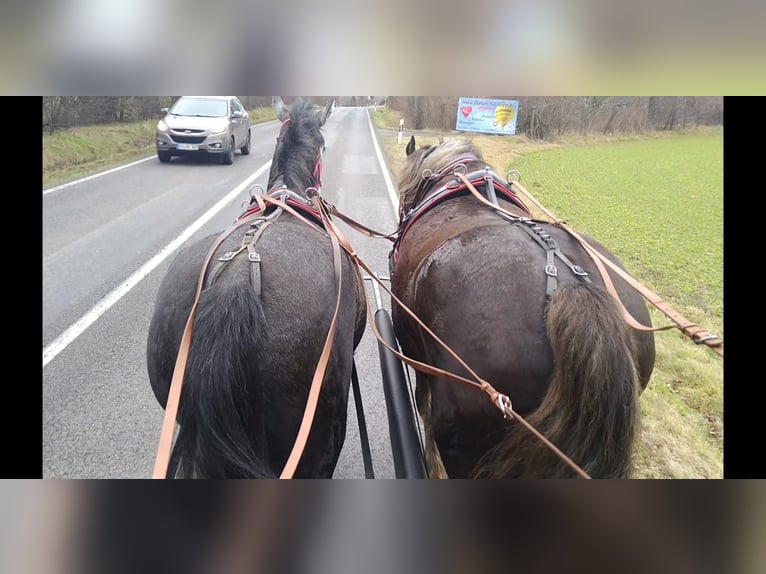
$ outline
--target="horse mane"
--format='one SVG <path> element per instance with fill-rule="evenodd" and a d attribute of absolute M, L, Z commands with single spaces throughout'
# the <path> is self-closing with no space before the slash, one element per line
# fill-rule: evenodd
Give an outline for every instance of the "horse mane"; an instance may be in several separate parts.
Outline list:
<path fill-rule="evenodd" d="M 324 137 L 321 131 L 320 117 L 309 100 L 297 99 L 291 107 L 288 120 L 283 123 L 278 139 L 269 178 L 268 189 L 273 189 L 279 182 L 296 193 L 304 195 L 305 189 L 313 185 L 319 185 L 314 176 L 314 171 L 317 161 L 317 151 L 324 148 Z"/>
<path fill-rule="evenodd" d="M 423 171 L 427 169 L 436 172 L 456 160 L 462 155 L 469 154 L 475 156 L 477 160 L 483 161 L 483 156 L 481 152 L 471 141 L 463 139 L 447 140 L 437 146 L 425 146 L 415 151 L 405 164 L 400 177 L 399 183 L 402 205 L 405 211 L 417 204 L 421 200 L 427 186 L 423 186 Z"/>

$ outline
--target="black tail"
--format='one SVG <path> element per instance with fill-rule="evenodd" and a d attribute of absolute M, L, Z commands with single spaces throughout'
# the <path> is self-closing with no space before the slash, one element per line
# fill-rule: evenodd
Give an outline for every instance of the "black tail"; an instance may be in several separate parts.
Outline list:
<path fill-rule="evenodd" d="M 260 478 L 274 476 L 268 471 L 260 387 L 258 383 L 257 352 L 262 335 L 264 316 L 260 298 L 246 281 L 220 281 L 204 291 L 200 298 L 193 328 L 191 345 L 179 410 L 179 432 L 172 457 L 179 464 L 177 476 L 208 478 Z"/>
<path fill-rule="evenodd" d="M 593 478 L 625 478 L 630 475 L 632 450 L 638 421 L 638 383 L 632 334 L 615 301 L 603 288 L 581 284 L 561 286 L 552 296 L 547 311 L 547 330 L 554 357 L 555 366 L 549 388 L 540 406 L 526 420 L 551 441 Z M 519 425 L 513 425 L 505 440 L 484 458 L 477 477 L 521 477 L 560 478 L 577 476 L 574 471 L 543 443 Z"/>

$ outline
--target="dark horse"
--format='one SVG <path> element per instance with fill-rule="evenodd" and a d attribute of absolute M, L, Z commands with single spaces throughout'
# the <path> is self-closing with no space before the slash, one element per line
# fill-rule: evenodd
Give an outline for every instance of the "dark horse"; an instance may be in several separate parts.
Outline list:
<path fill-rule="evenodd" d="M 492 172 L 477 148 L 469 142 L 452 140 L 416 149 L 414 136 L 407 145 L 407 158 L 399 183 L 401 193 L 399 239 L 392 253 L 392 292 L 483 379 L 511 399 L 515 410 L 593 478 L 630 477 L 631 452 L 637 429 L 639 395 L 648 383 L 655 362 L 654 334 L 629 328 L 614 298 L 610 296 L 593 261 L 566 230 L 554 224 L 516 219 L 531 216 L 506 181 L 492 176 L 496 204 L 515 215 L 507 218 L 472 195 L 456 174 L 466 172 L 479 189 L 489 187 L 481 176 Z M 430 475 L 456 478 L 575 477 L 574 470 L 518 422 L 507 421 L 485 394 L 459 382 L 417 372 L 417 401 L 426 432 L 427 460 Z M 395 303 L 391 315 L 404 353 L 418 360 L 470 379 L 468 372 Z M 652 325 L 642 297 L 619 277 L 611 277 L 627 309 L 642 325 Z M 586 237 L 589 243 L 618 265 L 613 255 L 597 241 Z"/>
<path fill-rule="evenodd" d="M 224 478 L 254 478 L 279 476 L 296 441 L 312 381 L 336 306 L 337 288 L 330 238 L 286 210 L 281 211 L 267 204 L 270 225 L 263 229 L 254 246 L 260 261 L 248 257 L 250 249 L 222 263 L 218 258 L 241 248 L 247 227 L 237 230 L 223 242 L 212 259 L 198 305 L 177 419 L 180 429 L 170 458 L 170 474 L 179 477 Z M 364 333 L 365 321 L 364 290 L 360 274 L 346 253 L 342 252 L 342 288 L 336 334 L 309 438 L 294 477 L 299 478 L 331 478 L 345 439 L 348 395 L 355 349 Z M 273 107 L 281 123 L 266 191 L 311 221 L 309 190 L 320 188 L 321 158 L 325 145 L 321 129 L 330 113 L 331 103 L 318 112 L 307 101 L 297 100 L 289 111 L 280 98 L 274 98 Z M 213 234 L 184 249 L 173 261 L 159 289 L 147 342 L 148 375 L 156 398 L 165 409 L 177 354 L 206 254 L 219 234 Z"/>

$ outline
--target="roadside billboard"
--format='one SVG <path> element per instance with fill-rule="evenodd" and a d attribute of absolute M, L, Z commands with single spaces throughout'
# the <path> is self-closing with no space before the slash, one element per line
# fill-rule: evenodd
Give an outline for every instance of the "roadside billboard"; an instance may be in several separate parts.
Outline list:
<path fill-rule="evenodd" d="M 483 133 L 509 135 L 515 135 L 518 110 L 518 101 L 508 100 L 500 100 L 473 98 L 460 98 L 457 113 L 456 130 Z"/>

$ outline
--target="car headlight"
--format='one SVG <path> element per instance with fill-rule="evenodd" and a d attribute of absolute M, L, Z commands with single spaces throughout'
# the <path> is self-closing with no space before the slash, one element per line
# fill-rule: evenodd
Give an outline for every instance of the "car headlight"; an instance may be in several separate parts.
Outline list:
<path fill-rule="evenodd" d="M 158 122 L 157 129 L 159 131 L 164 132 L 168 131 L 168 127 L 163 120 L 161 120 Z"/>
<path fill-rule="evenodd" d="M 227 128 L 227 124 L 225 123 L 221 123 L 223 124 L 218 124 L 213 126 L 209 129 L 210 133 L 215 134 L 221 133 L 225 131 Z"/>

